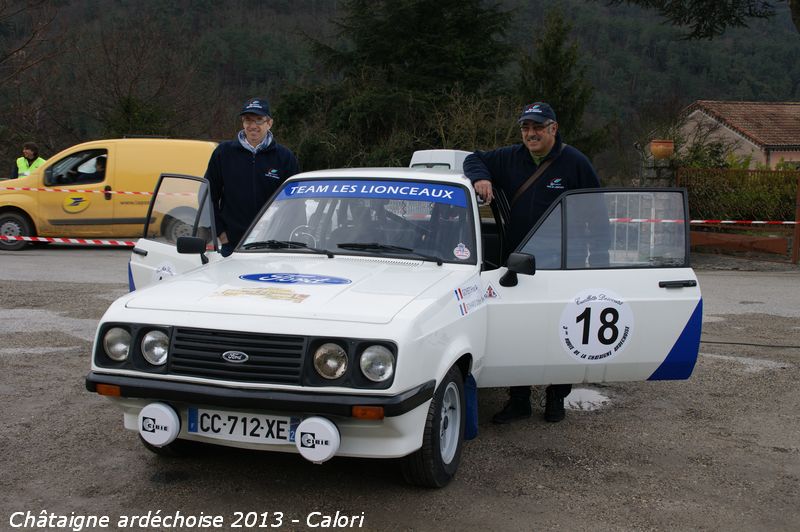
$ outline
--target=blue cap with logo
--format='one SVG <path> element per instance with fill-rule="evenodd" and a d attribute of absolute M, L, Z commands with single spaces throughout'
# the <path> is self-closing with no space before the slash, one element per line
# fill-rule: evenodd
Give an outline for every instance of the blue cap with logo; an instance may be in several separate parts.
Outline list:
<path fill-rule="evenodd" d="M 551 120 L 555 122 L 557 121 L 555 112 L 550 105 L 544 102 L 535 102 L 525 106 L 518 120 L 520 124 L 524 121 L 533 121 L 539 123 L 544 123 Z"/>
<path fill-rule="evenodd" d="M 270 108 L 267 100 L 262 98 L 251 98 L 245 102 L 239 116 L 246 114 L 253 114 L 262 116 L 271 117 Z"/>

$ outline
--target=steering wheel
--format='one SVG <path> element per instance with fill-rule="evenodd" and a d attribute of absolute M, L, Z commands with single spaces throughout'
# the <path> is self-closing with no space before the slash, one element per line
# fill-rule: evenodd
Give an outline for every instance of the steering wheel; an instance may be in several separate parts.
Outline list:
<path fill-rule="evenodd" d="M 293 241 L 297 241 L 302 242 L 307 245 L 313 247 L 317 247 L 317 239 L 310 232 L 310 226 L 306 225 L 300 225 L 291 231 L 289 240 Z"/>

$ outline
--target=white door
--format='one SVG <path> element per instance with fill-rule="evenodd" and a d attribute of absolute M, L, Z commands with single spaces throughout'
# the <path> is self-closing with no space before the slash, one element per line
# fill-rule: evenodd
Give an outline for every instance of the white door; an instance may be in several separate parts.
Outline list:
<path fill-rule="evenodd" d="M 160 178 L 151 201 L 144 236 L 135 244 L 129 264 L 129 282 L 131 290 L 142 288 L 154 283 L 199 267 L 203 265 L 203 257 L 199 254 L 179 254 L 176 247 L 177 238 L 181 236 L 193 236 L 205 238 L 207 245 L 206 258 L 210 261 L 219 260 L 221 256 L 217 252 L 215 231 L 208 184 L 206 180 L 196 177 L 164 174 Z"/>
<path fill-rule="evenodd" d="M 481 274 L 487 292 L 489 321 L 487 351 L 477 385 L 484 387 L 537 384 L 673 379 L 688 379 L 696 362 L 702 321 L 702 299 L 695 275 L 689 265 L 688 222 L 685 192 L 678 189 L 590 189 L 567 192 L 560 197 L 516 251 L 536 258 L 535 274 L 511 274 L 506 267 Z"/>

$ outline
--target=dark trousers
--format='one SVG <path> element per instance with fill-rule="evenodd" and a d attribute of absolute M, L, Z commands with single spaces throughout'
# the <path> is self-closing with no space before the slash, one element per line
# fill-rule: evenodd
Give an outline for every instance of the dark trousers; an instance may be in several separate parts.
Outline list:
<path fill-rule="evenodd" d="M 509 388 L 509 396 L 511 400 L 530 401 L 531 391 L 531 386 L 515 386 Z M 558 397 L 562 399 L 566 397 L 571 392 L 572 384 L 554 384 L 548 386 L 548 390 L 550 390 Z"/>

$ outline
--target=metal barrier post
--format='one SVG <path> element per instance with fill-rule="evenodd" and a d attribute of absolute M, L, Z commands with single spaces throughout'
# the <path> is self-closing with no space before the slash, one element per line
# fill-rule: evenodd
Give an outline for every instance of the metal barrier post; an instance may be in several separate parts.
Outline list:
<path fill-rule="evenodd" d="M 794 235 L 792 249 L 792 263 L 797 264 L 800 260 L 800 174 L 797 179 L 796 202 L 795 222 Z"/>

